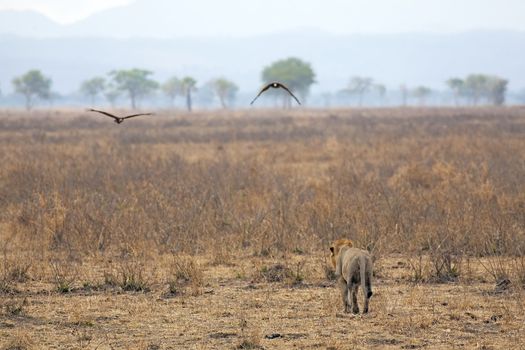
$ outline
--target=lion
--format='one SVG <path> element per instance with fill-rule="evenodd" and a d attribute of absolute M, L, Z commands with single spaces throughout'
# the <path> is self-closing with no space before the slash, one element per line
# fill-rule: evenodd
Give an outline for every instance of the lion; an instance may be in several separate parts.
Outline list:
<path fill-rule="evenodd" d="M 338 278 L 338 284 L 341 291 L 342 298 L 346 313 L 351 311 L 355 314 L 359 314 L 359 307 L 357 301 L 357 295 L 359 284 L 361 284 L 364 296 L 364 306 L 363 313 L 368 313 L 369 307 L 369 300 L 373 294 L 371 282 L 373 269 L 372 260 L 369 253 L 365 250 L 358 249 L 353 247 L 353 241 L 346 239 L 338 239 L 330 247 L 332 264 L 336 271 L 335 273 Z M 351 292 L 351 303 L 349 299 L 349 292 Z"/>

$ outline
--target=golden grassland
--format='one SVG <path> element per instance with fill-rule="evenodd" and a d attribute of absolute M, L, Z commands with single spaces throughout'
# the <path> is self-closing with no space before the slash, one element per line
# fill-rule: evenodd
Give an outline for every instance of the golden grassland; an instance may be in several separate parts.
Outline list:
<path fill-rule="evenodd" d="M 73 110 L 0 111 L 0 349 L 283 349 L 287 348 L 362 349 L 476 349 L 525 348 L 525 108 L 400 108 L 396 109 L 203 111 L 190 114 L 177 111 L 159 111 L 155 116 L 132 119 L 118 125 L 99 115 Z M 369 315 L 345 315 L 328 263 L 329 242 L 345 236 L 372 253 L 375 263 L 373 291 Z"/>

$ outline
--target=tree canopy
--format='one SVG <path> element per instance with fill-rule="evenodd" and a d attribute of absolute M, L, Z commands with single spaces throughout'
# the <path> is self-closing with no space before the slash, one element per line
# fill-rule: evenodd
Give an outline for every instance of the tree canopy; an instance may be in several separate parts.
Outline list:
<path fill-rule="evenodd" d="M 295 93 L 296 91 L 304 101 L 309 93 L 310 86 L 315 83 L 315 73 L 309 63 L 305 62 L 298 58 L 290 57 L 290 58 L 279 60 L 264 68 L 262 72 L 262 77 L 263 83 L 269 83 L 273 81 L 278 81 L 284 84 Z M 287 94 L 283 94 L 288 102 L 290 104 L 290 96 Z"/>
<path fill-rule="evenodd" d="M 218 78 L 211 82 L 212 89 L 219 99 L 222 107 L 227 109 L 228 104 L 231 104 L 235 97 L 238 90 L 238 86 L 231 81 L 224 78 Z"/>
<path fill-rule="evenodd" d="M 483 100 L 494 105 L 502 105 L 505 101 L 505 96 L 508 84 L 508 80 L 501 78 L 497 76 L 481 74 L 470 74 L 464 79 L 456 78 L 452 78 L 446 81 L 446 83 L 453 93 L 457 105 L 459 102 L 459 98 L 462 97 L 466 98 L 471 104 L 476 105 Z"/>
<path fill-rule="evenodd" d="M 358 103 L 360 107 L 362 104 L 363 98 L 365 94 L 371 90 L 374 86 L 374 82 L 372 78 L 366 77 L 355 76 L 350 79 L 350 81 L 346 90 L 349 93 L 358 95 Z"/>
<path fill-rule="evenodd" d="M 187 76 L 182 79 L 181 84 L 182 90 L 185 97 L 186 95 L 186 101 L 187 108 L 191 113 L 192 107 L 192 92 L 196 90 L 196 86 L 197 82 L 194 78 Z"/>
<path fill-rule="evenodd" d="M 166 81 L 161 87 L 164 93 L 170 100 L 172 107 L 174 104 L 175 98 L 179 95 L 183 95 L 182 87 L 182 81 L 177 77 L 172 77 Z"/>
<path fill-rule="evenodd" d="M 101 77 L 95 77 L 93 78 L 85 81 L 81 84 L 80 91 L 91 99 L 91 104 L 94 105 L 96 96 L 103 92 L 105 88 L 106 84 L 106 82 L 105 78 Z"/>
<path fill-rule="evenodd" d="M 446 83 L 453 93 L 454 99 L 455 104 L 458 105 L 459 103 L 459 99 L 462 94 L 464 90 L 464 81 L 459 78 L 455 77 L 447 80 Z"/>
<path fill-rule="evenodd" d="M 130 99 L 132 108 L 136 108 L 137 102 L 140 98 L 144 97 L 158 88 L 159 84 L 148 77 L 153 74 L 151 71 L 135 68 L 128 70 L 115 70 L 109 73 L 113 80 L 116 89 L 127 93 Z"/>
<path fill-rule="evenodd" d="M 26 109 L 31 109 L 34 103 L 34 98 L 37 97 L 44 99 L 50 98 L 51 94 L 51 86 L 52 82 L 50 78 L 46 77 L 38 70 L 31 70 L 21 76 L 17 77 L 12 81 L 15 91 L 25 96 L 25 101 Z"/>
<path fill-rule="evenodd" d="M 419 100 L 419 104 L 422 105 L 424 105 L 426 101 L 426 99 L 432 92 L 433 91 L 429 88 L 425 86 L 417 86 L 413 91 L 413 96 L 417 98 Z"/>

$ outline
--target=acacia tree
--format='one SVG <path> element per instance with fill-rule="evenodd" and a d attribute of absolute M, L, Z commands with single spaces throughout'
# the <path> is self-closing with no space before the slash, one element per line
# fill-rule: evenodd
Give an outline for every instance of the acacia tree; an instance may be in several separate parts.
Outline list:
<path fill-rule="evenodd" d="M 385 85 L 381 84 L 374 84 L 373 87 L 375 91 L 376 91 L 379 97 L 381 105 L 382 104 L 384 104 L 386 93 L 387 90 Z"/>
<path fill-rule="evenodd" d="M 181 84 L 182 89 L 183 93 L 186 98 L 186 103 L 188 111 L 191 112 L 192 110 L 192 92 L 196 90 L 196 86 L 197 82 L 194 78 L 188 76 L 184 78 L 183 77 Z"/>
<path fill-rule="evenodd" d="M 182 95 L 183 94 L 182 87 L 182 82 L 179 78 L 175 77 L 171 77 L 173 78 L 168 79 L 161 87 L 166 96 L 170 99 L 171 106 L 174 107 L 175 100 L 178 95 Z"/>
<path fill-rule="evenodd" d="M 290 58 L 279 60 L 264 68 L 261 75 L 264 84 L 274 81 L 278 81 L 283 83 L 291 90 L 298 93 L 304 101 L 308 95 L 310 87 L 315 81 L 315 74 L 310 64 L 294 57 L 290 57 Z M 284 97 L 283 103 L 285 107 L 291 107 L 291 97 L 287 94 L 282 94 Z"/>
<path fill-rule="evenodd" d="M 231 103 L 235 98 L 236 94 L 238 90 L 238 86 L 231 81 L 224 78 L 219 78 L 211 81 L 211 86 L 214 92 L 218 97 L 223 108 L 227 108 L 228 103 Z"/>
<path fill-rule="evenodd" d="M 401 84 L 400 87 L 400 93 L 403 107 L 406 107 L 408 103 L 409 94 L 408 93 L 408 87 L 405 85 L 407 84 Z"/>
<path fill-rule="evenodd" d="M 81 84 L 80 91 L 85 95 L 89 97 L 91 101 L 91 104 L 94 105 L 95 103 L 96 96 L 103 92 L 105 88 L 106 83 L 105 78 L 101 77 L 95 77 L 93 78 L 85 81 Z"/>
<path fill-rule="evenodd" d="M 38 70 L 31 70 L 21 76 L 13 79 L 12 83 L 16 92 L 24 95 L 25 99 L 25 105 L 27 110 L 30 110 L 33 106 L 35 97 L 46 99 L 50 98 L 51 92 L 51 86 L 52 82 L 50 78 L 46 77 Z"/>
<path fill-rule="evenodd" d="M 503 105 L 505 101 L 505 96 L 508 84 L 508 80 L 500 78 L 496 76 L 489 76 L 487 79 L 487 88 L 486 86 L 487 99 L 494 105 Z"/>
<path fill-rule="evenodd" d="M 121 94 L 119 90 L 117 90 L 115 86 L 113 84 L 109 84 L 106 88 L 104 92 L 104 96 L 108 101 L 110 103 L 111 107 L 115 107 L 116 103 L 116 101 L 120 95 Z"/>
<path fill-rule="evenodd" d="M 415 88 L 413 92 L 413 96 L 417 98 L 421 106 L 425 105 L 426 99 L 431 93 L 433 91 L 429 88 L 424 86 L 419 86 Z"/>
<path fill-rule="evenodd" d="M 331 92 L 326 91 L 322 93 L 321 92 L 321 96 L 323 103 L 323 104 L 325 108 L 329 108 L 331 106 L 333 95 Z"/>
<path fill-rule="evenodd" d="M 519 101 L 522 103 L 525 103 L 525 89 L 523 89 L 519 91 L 517 96 Z"/>
<path fill-rule="evenodd" d="M 458 78 L 451 78 L 446 81 L 447 86 L 448 86 L 451 90 L 453 94 L 454 100 L 455 105 L 458 106 L 459 104 L 459 99 L 464 92 L 465 83 L 462 79 Z"/>
<path fill-rule="evenodd" d="M 118 91 L 126 92 L 131 102 L 131 108 L 136 108 L 137 102 L 143 97 L 154 91 L 158 86 L 157 82 L 149 78 L 152 73 L 151 71 L 136 68 L 128 70 L 114 70 L 109 73 L 113 80 L 115 87 Z"/>
<path fill-rule="evenodd" d="M 469 98 L 472 105 L 477 105 L 479 101 L 485 94 L 485 87 L 487 83 L 487 77 L 482 74 L 472 74 L 467 76 L 464 83 L 464 89 L 465 93 Z"/>
<path fill-rule="evenodd" d="M 463 86 L 463 92 L 470 100 L 471 104 L 477 105 L 481 99 L 485 99 L 489 103 L 496 105 L 502 105 L 505 101 L 505 96 L 508 83 L 508 80 L 496 76 L 480 74 L 470 74 L 465 78 Z"/>
<path fill-rule="evenodd" d="M 355 76 L 351 78 L 346 91 L 352 94 L 356 94 L 358 97 L 358 105 L 362 107 L 363 98 L 365 94 L 371 90 L 374 85 L 373 79 L 368 77 Z"/>

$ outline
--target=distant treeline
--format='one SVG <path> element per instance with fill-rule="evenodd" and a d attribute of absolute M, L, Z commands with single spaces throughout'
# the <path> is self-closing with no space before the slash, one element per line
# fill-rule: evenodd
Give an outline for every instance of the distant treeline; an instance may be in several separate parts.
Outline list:
<path fill-rule="evenodd" d="M 76 94 L 88 99 L 91 106 L 104 101 L 114 107 L 124 98 L 134 110 L 142 101 L 154 99 L 164 94 L 164 107 L 176 107 L 176 100 L 180 97 L 188 111 L 192 110 L 196 93 L 199 101 L 204 106 L 212 105 L 216 100 L 223 109 L 233 107 L 238 97 L 239 88 L 234 82 L 224 77 L 218 77 L 199 85 L 196 79 L 190 76 L 180 78 L 174 76 L 161 83 L 150 78 L 153 72 L 145 69 L 134 68 L 125 70 L 113 70 L 105 76 L 96 76 L 81 83 Z M 391 89 L 369 77 L 354 76 L 349 79 L 348 85 L 336 92 L 326 92 L 318 95 L 310 104 L 327 107 L 334 105 L 371 105 L 370 100 L 374 101 L 373 105 L 380 106 L 394 104 L 391 97 L 395 97 L 395 104 L 405 106 L 412 104 L 425 105 L 433 98 L 433 104 L 443 104 L 443 92 L 433 90 L 426 86 L 418 86 L 411 88 L 402 83 L 397 89 Z M 497 76 L 481 74 L 472 74 L 462 78 L 455 77 L 448 79 L 445 83 L 448 89 L 448 98 L 456 105 L 503 105 L 506 99 L 508 80 Z M 261 79 L 264 83 L 272 81 L 281 81 L 306 101 L 309 97 L 312 84 L 316 83 L 316 76 L 310 64 L 297 58 L 292 57 L 271 63 L 262 70 Z M 46 100 L 52 102 L 62 97 L 52 91 L 52 79 L 46 76 L 39 70 L 33 69 L 11 81 L 15 92 L 24 98 L 25 107 L 29 110 L 36 104 L 37 100 Z M 268 94 L 274 96 L 274 105 L 290 106 L 289 95 L 269 90 Z M 525 93 L 516 96 L 518 100 L 525 100 Z"/>

